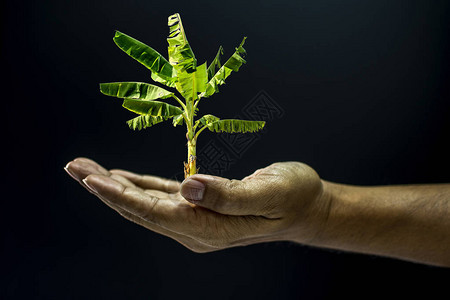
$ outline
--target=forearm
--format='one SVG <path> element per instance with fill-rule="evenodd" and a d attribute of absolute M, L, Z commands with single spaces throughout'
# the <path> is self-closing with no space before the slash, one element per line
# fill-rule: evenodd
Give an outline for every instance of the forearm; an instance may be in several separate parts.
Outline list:
<path fill-rule="evenodd" d="M 450 267 L 450 184 L 366 187 L 360 187 L 324 182 L 324 197 L 329 197 L 330 203 L 328 214 L 325 224 L 319 235 L 314 239 L 313 244 L 317 246 L 399 258 L 419 262 Z"/>

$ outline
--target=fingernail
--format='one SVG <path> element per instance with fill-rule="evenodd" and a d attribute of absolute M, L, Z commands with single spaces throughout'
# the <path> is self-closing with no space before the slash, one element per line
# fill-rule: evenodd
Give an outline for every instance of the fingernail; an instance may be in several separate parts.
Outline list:
<path fill-rule="evenodd" d="M 97 190 L 90 185 L 88 184 L 86 179 L 84 179 L 82 180 L 85 185 L 91 192 L 96 193 L 97 193 Z"/>
<path fill-rule="evenodd" d="M 190 178 L 186 179 L 184 183 L 182 184 L 180 192 L 183 197 L 187 199 L 197 201 L 202 200 L 204 193 L 205 189 L 205 185 L 201 182 L 194 179 L 188 179 Z"/>
<path fill-rule="evenodd" d="M 69 175 L 73 178 L 77 180 L 76 176 L 68 169 L 68 167 L 70 163 L 68 163 L 64 168 L 64 169 L 68 174 Z"/>

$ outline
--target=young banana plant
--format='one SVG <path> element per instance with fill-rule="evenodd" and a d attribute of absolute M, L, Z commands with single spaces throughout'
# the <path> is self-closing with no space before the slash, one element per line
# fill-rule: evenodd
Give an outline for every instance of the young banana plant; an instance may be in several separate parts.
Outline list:
<path fill-rule="evenodd" d="M 123 99 L 123 107 L 139 115 L 127 122 L 130 128 L 134 130 L 140 130 L 164 121 L 171 119 L 174 126 L 185 124 L 187 128 L 188 162 L 184 164 L 184 172 L 185 178 L 198 172 L 196 164 L 196 150 L 197 140 L 201 132 L 207 129 L 213 132 L 242 133 L 258 131 L 264 127 L 265 121 L 256 121 L 232 119 L 221 119 L 212 115 L 205 115 L 195 120 L 200 100 L 211 96 L 219 91 L 219 85 L 225 84 L 225 80 L 233 71 L 237 72 L 243 63 L 247 63 L 244 59 L 246 52 L 243 46 L 246 38 L 244 38 L 231 57 L 222 66 L 220 58 L 224 51 L 221 45 L 217 54 L 209 66 L 205 63 L 198 65 L 194 54 L 187 40 L 180 16 L 178 13 L 168 17 L 169 34 L 168 39 L 168 60 L 152 48 L 137 40 L 117 30 L 113 39 L 117 46 L 130 56 L 148 68 L 151 72 L 151 78 L 156 82 L 171 88 L 175 88 L 179 95 L 174 91 L 167 90 L 159 86 L 141 82 L 117 82 L 100 84 L 100 90 L 103 94 Z M 179 105 L 174 105 L 155 100 L 164 100 L 172 97 Z M 180 98 L 184 98 L 183 102 Z"/>

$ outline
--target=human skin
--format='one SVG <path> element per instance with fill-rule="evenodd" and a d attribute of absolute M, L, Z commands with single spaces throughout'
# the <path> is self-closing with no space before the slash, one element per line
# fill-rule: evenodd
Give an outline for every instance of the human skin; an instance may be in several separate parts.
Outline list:
<path fill-rule="evenodd" d="M 450 267 L 450 184 L 363 187 L 339 184 L 322 180 L 312 168 L 300 162 L 279 162 L 258 170 L 241 180 L 229 179 L 210 175 L 196 174 L 181 182 L 150 175 L 141 175 L 123 170 L 108 170 L 88 158 L 77 158 L 66 165 L 65 170 L 84 187 L 125 218 L 153 231 L 174 239 L 191 250 L 200 253 L 270 241 L 290 241 L 306 245 L 384 256 L 439 266 Z"/>

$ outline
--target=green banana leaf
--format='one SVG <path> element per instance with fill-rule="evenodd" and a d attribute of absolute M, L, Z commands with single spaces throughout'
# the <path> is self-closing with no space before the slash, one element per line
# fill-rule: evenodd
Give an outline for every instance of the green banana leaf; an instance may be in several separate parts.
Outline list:
<path fill-rule="evenodd" d="M 200 97 L 205 98 L 209 97 L 215 93 L 219 92 L 218 86 L 224 84 L 226 78 L 233 72 L 231 71 L 238 72 L 241 65 L 247 62 L 242 58 L 246 55 L 246 51 L 243 47 L 244 43 L 245 43 L 246 37 L 244 37 L 240 45 L 236 49 L 235 53 L 230 57 L 224 65 L 220 67 L 219 71 L 209 80 L 206 87 L 206 91 L 200 94 Z"/>
<path fill-rule="evenodd" d="M 167 119 L 161 116 L 142 115 L 127 121 L 128 126 L 132 129 L 135 130 L 141 130 L 161 122 Z"/>
<path fill-rule="evenodd" d="M 183 112 L 180 108 L 173 105 L 168 104 L 164 102 L 154 101 L 146 101 L 134 99 L 125 98 L 122 106 L 127 109 L 138 114 L 144 115 L 159 116 L 166 117 L 166 118 L 175 116 L 180 114 Z"/>
<path fill-rule="evenodd" d="M 181 113 L 180 115 L 174 116 L 172 122 L 173 122 L 173 126 L 176 127 L 178 125 L 183 125 L 184 121 L 183 115 Z"/>
<path fill-rule="evenodd" d="M 208 81 L 210 81 L 218 70 L 221 68 L 221 64 L 220 59 L 221 55 L 223 55 L 223 48 L 224 47 L 220 46 L 218 51 L 214 59 L 208 67 L 207 71 L 208 75 Z"/>
<path fill-rule="evenodd" d="M 104 94 L 110 96 L 121 98 L 127 98 L 145 100 L 165 99 L 173 96 L 174 93 L 166 90 L 157 86 L 145 83 L 137 82 L 115 82 L 111 83 L 100 83 L 100 91 Z"/>
<path fill-rule="evenodd" d="M 152 48 L 145 44 L 117 30 L 113 39 L 117 46 L 126 53 L 149 69 L 150 69 L 152 73 L 151 75 L 152 79 L 173 88 L 176 80 L 176 70 L 172 66 L 162 55 Z"/>
<path fill-rule="evenodd" d="M 203 116 L 195 122 L 195 126 L 197 126 L 197 123 L 201 123 L 203 125 L 207 125 L 219 120 L 221 119 L 217 117 L 209 114 Z"/>
<path fill-rule="evenodd" d="M 254 132 L 262 129 L 265 125 L 265 121 L 256 121 L 233 119 L 229 119 L 219 120 L 221 119 L 212 115 L 206 115 L 196 121 L 207 127 L 210 131 L 215 132 L 239 133 Z"/>
<path fill-rule="evenodd" d="M 169 61 L 172 66 L 179 72 L 186 72 L 190 73 L 195 71 L 197 66 L 197 61 L 193 52 L 187 40 L 183 25 L 181 19 L 180 15 L 177 13 L 168 17 L 169 35 L 167 39 L 169 45 L 168 48 Z"/>
<path fill-rule="evenodd" d="M 206 63 L 205 63 L 197 67 L 196 71 L 191 73 L 183 72 L 178 72 L 178 80 L 176 84 L 176 88 L 180 93 L 187 101 L 194 100 L 198 99 L 198 93 L 203 93 L 206 89 L 207 78 L 207 74 Z"/>

